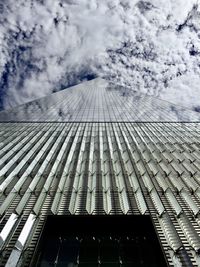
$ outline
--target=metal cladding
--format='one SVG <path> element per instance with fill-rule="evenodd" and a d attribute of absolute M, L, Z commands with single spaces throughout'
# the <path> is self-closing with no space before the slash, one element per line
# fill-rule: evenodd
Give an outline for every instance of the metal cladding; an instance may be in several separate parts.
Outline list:
<path fill-rule="evenodd" d="M 136 122 L 112 120 L 111 115 L 108 121 L 103 117 L 99 116 L 97 122 L 92 121 L 94 117 L 90 117 L 90 109 L 86 120 L 86 114 L 82 122 L 80 117 L 72 122 L 70 118 L 67 122 L 53 122 L 53 115 L 50 121 L 40 122 L 1 122 L 0 127 L 0 213 L 1 217 L 0 230 L 0 266 L 29 266 L 42 228 L 47 215 L 92 215 L 103 214 L 113 215 L 117 214 L 150 215 L 153 221 L 169 266 L 200 266 L 200 211 L 200 124 L 196 122 Z M 85 94 L 83 90 L 82 95 L 83 100 Z M 159 113 L 168 116 L 166 112 Z M 91 105 L 85 103 L 86 107 Z M 107 99 L 106 94 L 103 99 Z"/>

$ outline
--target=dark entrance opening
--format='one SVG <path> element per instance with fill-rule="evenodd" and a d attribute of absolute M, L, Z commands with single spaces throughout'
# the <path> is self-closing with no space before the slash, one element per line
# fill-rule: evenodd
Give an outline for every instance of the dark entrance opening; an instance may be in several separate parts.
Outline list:
<path fill-rule="evenodd" d="M 32 266 L 43 267 L 48 267 L 52 266 L 57 267 L 131 267 L 137 266 L 150 267 L 162 267 L 167 266 L 164 256 L 151 220 L 149 216 L 119 216 L 48 216 L 43 232 L 42 232 Z"/>

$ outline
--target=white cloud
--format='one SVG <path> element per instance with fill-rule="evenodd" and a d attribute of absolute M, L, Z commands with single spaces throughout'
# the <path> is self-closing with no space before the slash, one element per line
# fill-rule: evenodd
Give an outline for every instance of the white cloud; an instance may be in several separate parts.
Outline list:
<path fill-rule="evenodd" d="M 49 94 L 54 90 L 77 82 L 89 74 L 106 77 L 137 90 L 192 107 L 200 104 L 200 97 L 198 84 L 200 84 L 200 19 L 199 0 L 153 0 L 149 1 L 129 0 L 95 0 L 91 1 L 85 0 L 18 0 L 14 1 L 8 0 L 0 7 L 3 11 L 0 21 L 0 75 L 6 74 L 6 79 L 1 77 L 4 107 L 10 107 Z"/>

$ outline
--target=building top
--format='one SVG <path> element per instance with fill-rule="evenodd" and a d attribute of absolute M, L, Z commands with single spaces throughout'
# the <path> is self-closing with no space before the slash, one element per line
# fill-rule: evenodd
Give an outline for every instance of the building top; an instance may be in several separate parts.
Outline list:
<path fill-rule="evenodd" d="M 200 121 L 200 114 L 185 108 L 160 99 L 142 94 L 130 88 L 117 85 L 100 78 L 98 78 L 66 89 L 45 97 L 32 101 L 9 110 L 1 111 L 0 114 L 0 121 L 3 122 L 7 121 L 36 122 L 54 122 L 52 121 L 61 122 L 115 122 L 148 122 L 179 122 L 183 121 L 187 122 L 196 121 L 194 122 Z"/>

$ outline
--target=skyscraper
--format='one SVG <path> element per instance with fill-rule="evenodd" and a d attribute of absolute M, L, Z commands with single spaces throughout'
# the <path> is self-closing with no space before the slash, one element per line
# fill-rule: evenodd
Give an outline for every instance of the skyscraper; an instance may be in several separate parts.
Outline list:
<path fill-rule="evenodd" d="M 0 241 L 1 251 L 0 266 L 117 266 L 200 266 L 200 236 L 200 221 L 199 217 L 200 197 L 200 141 L 199 137 L 200 129 L 199 123 L 200 115 L 192 111 L 111 83 L 101 79 L 96 79 L 0 113 L 1 128 L 0 157 L 0 213 L 1 217 L 0 232 Z"/>

